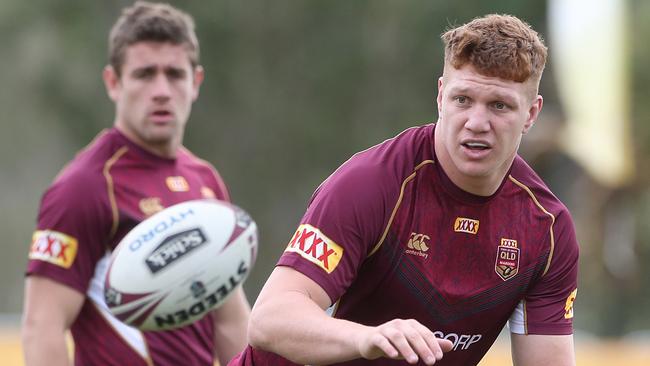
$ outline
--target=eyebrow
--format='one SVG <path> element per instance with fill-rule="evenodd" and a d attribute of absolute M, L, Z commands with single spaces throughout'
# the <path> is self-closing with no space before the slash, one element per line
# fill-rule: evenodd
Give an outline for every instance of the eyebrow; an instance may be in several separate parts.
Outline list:
<path fill-rule="evenodd" d="M 511 103 L 516 103 L 517 99 L 516 96 L 496 91 L 493 93 L 495 98 L 494 99 L 505 101 Z M 470 94 L 470 92 L 474 88 L 466 87 L 451 87 L 449 90 L 449 94 L 453 95 L 462 94 Z"/>
<path fill-rule="evenodd" d="M 158 70 L 158 65 L 144 65 L 140 67 L 137 67 L 131 70 L 131 74 L 144 73 L 142 72 L 147 73 L 152 72 Z M 171 71 L 172 72 L 181 74 L 185 74 L 186 72 L 184 68 L 183 67 L 169 66 L 163 66 L 162 71 L 166 73 Z"/>

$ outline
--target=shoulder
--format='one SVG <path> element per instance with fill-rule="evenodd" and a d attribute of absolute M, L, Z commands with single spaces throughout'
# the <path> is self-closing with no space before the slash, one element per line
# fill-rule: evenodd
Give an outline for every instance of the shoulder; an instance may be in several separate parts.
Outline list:
<path fill-rule="evenodd" d="M 212 188 L 223 194 L 223 200 L 230 201 L 230 194 L 224 180 L 218 170 L 209 162 L 199 157 L 185 147 L 183 145 L 179 151 L 178 159 L 180 159 L 182 164 L 186 166 L 191 170 L 207 181 L 212 182 L 213 186 Z"/>
<path fill-rule="evenodd" d="M 571 257 L 577 260 L 578 251 L 578 247 L 573 220 L 568 209 L 560 199 L 556 197 L 537 174 L 533 170 L 521 157 L 517 156 L 513 165 L 509 179 L 523 194 L 531 210 L 539 212 L 540 216 L 546 216 L 551 227 L 552 239 L 552 247 L 554 246 L 556 250 L 572 253 Z"/>
<path fill-rule="evenodd" d="M 558 198 L 554 194 L 532 168 L 518 155 L 513 164 L 509 177 L 510 181 L 517 187 L 528 195 L 531 201 L 531 204 L 536 206 L 552 215 L 556 218 L 563 217 L 570 219 L 568 210 L 562 201 Z"/>
<path fill-rule="evenodd" d="M 45 192 L 44 200 L 53 200 L 68 206 L 79 206 L 93 202 L 98 202 L 107 199 L 107 181 L 105 171 L 126 152 L 125 144 L 121 144 L 111 130 L 105 130 L 100 133 L 67 164 L 62 169 Z"/>

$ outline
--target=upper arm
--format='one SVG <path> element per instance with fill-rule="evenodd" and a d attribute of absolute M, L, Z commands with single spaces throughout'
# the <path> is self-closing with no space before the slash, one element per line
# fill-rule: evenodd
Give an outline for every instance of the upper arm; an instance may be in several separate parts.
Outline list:
<path fill-rule="evenodd" d="M 544 366 L 548 365 L 561 366 L 571 366 L 575 365 L 575 355 L 574 350 L 573 335 L 524 335 L 511 333 L 511 342 L 513 366 Z"/>
<path fill-rule="evenodd" d="M 304 274 L 290 267 L 282 266 L 277 266 L 271 274 L 259 295 L 254 308 L 276 300 L 282 300 L 289 293 L 302 295 L 311 300 L 322 309 L 328 308 L 331 304 L 330 298 L 324 289 L 316 282 Z"/>
<path fill-rule="evenodd" d="M 248 341 L 252 346 L 268 350 L 271 345 L 277 342 L 278 330 L 286 331 L 297 327 L 293 322 L 316 324 L 318 319 L 327 316 L 323 310 L 331 305 L 330 298 L 324 289 L 313 280 L 302 273 L 290 267 L 282 266 L 277 266 L 270 275 L 259 295 L 252 310 L 248 331 Z M 311 321 L 303 321 L 307 318 Z"/>
<path fill-rule="evenodd" d="M 65 330 L 69 328 L 76 318 L 83 304 L 85 298 L 83 294 L 67 286 L 45 277 L 35 275 L 26 277 L 25 286 L 25 294 L 23 316 L 23 329 L 40 329 L 44 327 L 50 327 L 56 330 Z"/>

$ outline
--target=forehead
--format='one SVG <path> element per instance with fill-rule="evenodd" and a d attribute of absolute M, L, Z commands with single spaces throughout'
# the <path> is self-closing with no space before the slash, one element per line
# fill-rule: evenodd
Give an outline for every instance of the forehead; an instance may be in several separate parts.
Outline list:
<path fill-rule="evenodd" d="M 174 44 L 167 42 L 153 42 L 145 41 L 132 44 L 126 48 L 123 66 L 124 70 L 155 66 L 164 67 L 187 68 L 191 68 L 191 64 L 189 54 L 185 46 L 178 44 Z"/>
<path fill-rule="evenodd" d="M 466 65 L 458 69 L 446 64 L 443 76 L 443 85 L 447 93 L 471 95 L 485 96 L 493 98 L 506 99 L 520 101 L 526 101 L 536 91 L 531 80 L 522 83 L 495 77 L 488 76 L 478 73 L 471 65 Z"/>

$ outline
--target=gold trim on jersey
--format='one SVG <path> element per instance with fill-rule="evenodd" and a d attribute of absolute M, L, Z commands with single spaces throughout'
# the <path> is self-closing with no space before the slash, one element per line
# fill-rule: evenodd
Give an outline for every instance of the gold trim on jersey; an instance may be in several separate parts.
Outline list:
<path fill-rule="evenodd" d="M 110 173 L 111 168 L 119 159 L 122 156 L 128 151 L 128 146 L 123 146 L 115 152 L 111 158 L 107 160 L 104 166 L 103 173 L 107 183 L 107 191 L 111 208 L 113 221 L 109 235 L 109 237 L 111 240 L 116 233 L 119 225 L 119 213 L 115 196 L 114 188 L 113 179 Z"/>
<path fill-rule="evenodd" d="M 546 266 L 542 274 L 543 277 L 547 272 L 550 266 L 554 252 L 554 235 L 553 228 L 555 221 L 555 216 L 545 209 L 539 202 L 536 197 L 532 192 L 527 186 L 520 182 L 511 175 L 510 174 L 509 179 L 518 186 L 526 191 L 533 201 L 537 207 L 541 210 L 547 215 L 551 217 L 551 224 L 549 229 L 550 235 L 550 251 Z"/>
<path fill-rule="evenodd" d="M 403 197 L 405 188 L 407 183 L 414 179 L 417 174 L 417 172 L 422 166 L 436 163 L 432 160 L 424 160 L 415 167 L 413 173 L 406 178 L 403 182 L 401 186 L 400 193 L 397 201 L 392 211 L 391 215 L 383 233 L 379 241 L 368 255 L 368 257 L 372 256 L 380 247 L 383 243 L 387 235 L 388 231 L 391 226 L 395 216 L 398 209 L 401 204 Z"/>

